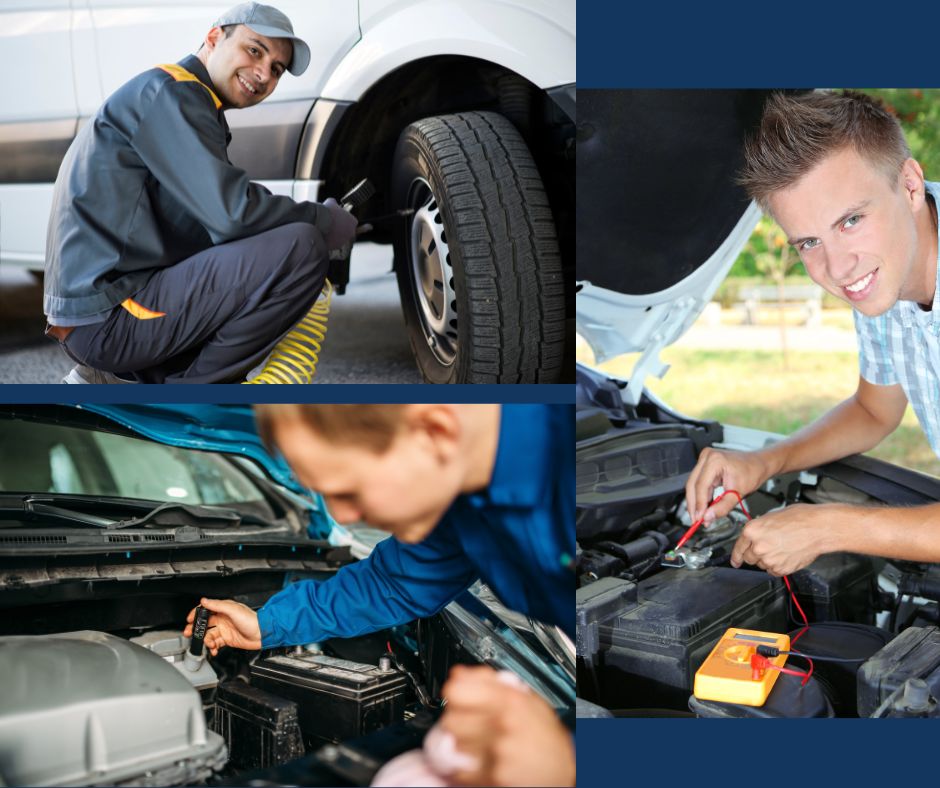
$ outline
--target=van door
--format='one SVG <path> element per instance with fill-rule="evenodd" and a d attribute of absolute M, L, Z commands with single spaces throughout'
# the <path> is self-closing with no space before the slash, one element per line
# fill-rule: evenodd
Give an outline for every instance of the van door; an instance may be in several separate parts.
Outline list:
<path fill-rule="evenodd" d="M 233 143 L 228 151 L 232 161 L 245 169 L 254 180 L 261 181 L 276 193 L 296 194 L 293 178 L 301 134 L 312 106 L 337 63 L 359 41 L 358 3 L 347 0 L 278 0 L 274 5 L 291 19 L 295 33 L 307 43 L 311 51 L 311 63 L 301 77 L 285 74 L 271 97 L 254 107 L 226 112 L 233 134 Z M 160 63 L 175 62 L 196 51 L 218 17 L 232 6 L 233 2 L 191 5 L 173 0 L 90 0 L 99 47 L 99 63 L 104 92 L 107 96 L 131 77 Z"/>
<path fill-rule="evenodd" d="M 60 163 L 75 133 L 78 114 L 73 76 L 73 49 L 71 33 L 73 8 L 69 0 L 0 0 L 0 36 L 5 65 L 4 80 L 9 87 L 0 106 L 0 263 L 42 270 L 44 261 L 44 242 L 53 184 Z"/>

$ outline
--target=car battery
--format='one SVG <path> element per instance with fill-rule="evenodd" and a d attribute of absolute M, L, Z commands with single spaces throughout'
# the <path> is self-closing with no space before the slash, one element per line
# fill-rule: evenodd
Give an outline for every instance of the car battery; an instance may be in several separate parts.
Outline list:
<path fill-rule="evenodd" d="M 607 577 L 581 587 L 576 592 L 576 650 L 577 656 L 592 665 L 600 648 L 599 639 L 599 626 L 636 604 L 636 584 L 623 579 Z"/>
<path fill-rule="evenodd" d="M 225 741 L 230 755 L 229 766 L 242 770 L 273 767 L 304 755 L 304 751 L 296 703 L 277 696 L 239 680 L 234 680 L 219 685 L 216 696 L 214 729 Z"/>
<path fill-rule="evenodd" d="M 874 624 L 875 597 L 877 593 L 877 573 L 874 560 L 870 557 L 846 553 L 832 553 L 823 555 L 806 567 L 792 574 L 790 579 L 797 597 L 810 622 L 835 621 L 863 624 Z"/>
<path fill-rule="evenodd" d="M 605 705 L 611 708 L 651 707 L 685 709 L 692 691 L 694 674 L 728 627 L 781 633 L 786 631 L 786 593 L 782 582 L 763 572 L 722 567 L 707 567 L 700 570 L 668 570 L 637 583 L 635 601 L 617 615 L 598 625 L 599 659 Z"/>
<path fill-rule="evenodd" d="M 298 706 L 298 716 L 305 744 L 310 748 L 326 742 L 336 742 L 359 736 L 403 719 L 408 691 L 406 675 L 383 660 L 381 665 L 370 665 L 312 653 L 267 656 L 255 662 L 251 669 L 251 683 L 277 696 L 295 701 Z"/>
<path fill-rule="evenodd" d="M 869 717 L 894 693 L 900 690 L 908 679 L 919 679 L 924 681 L 932 698 L 940 700 L 940 629 L 934 626 L 924 627 L 912 627 L 904 631 L 864 663 L 858 673 L 857 696 L 859 717 Z"/>

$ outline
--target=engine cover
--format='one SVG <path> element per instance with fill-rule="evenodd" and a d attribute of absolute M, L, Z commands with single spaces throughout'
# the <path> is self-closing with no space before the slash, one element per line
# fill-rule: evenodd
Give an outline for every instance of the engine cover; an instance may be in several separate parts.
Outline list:
<path fill-rule="evenodd" d="M 133 643 L 102 632 L 82 631 L 52 635 L 5 637 L 0 642 L 0 785 L 149 785 L 192 784 L 206 779 L 227 760 L 223 738 L 207 729 L 199 694 L 188 680 L 161 657 Z"/>

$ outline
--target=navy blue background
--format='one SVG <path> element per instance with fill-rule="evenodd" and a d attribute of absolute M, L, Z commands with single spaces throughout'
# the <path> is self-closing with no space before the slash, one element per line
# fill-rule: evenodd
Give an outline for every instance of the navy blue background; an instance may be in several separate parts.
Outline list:
<path fill-rule="evenodd" d="M 936 744 L 940 721 L 912 719 L 888 720 L 699 720 L 637 719 L 578 720 L 577 749 L 578 788 L 589 786 L 671 786 L 741 788 L 770 788 L 777 786 L 848 788 L 936 784 Z"/>
<path fill-rule="evenodd" d="M 721 2 L 687 2 L 578 0 L 578 87 L 935 87 L 940 85 L 940 3 L 870 3 L 793 0 L 725 0 Z"/>
<path fill-rule="evenodd" d="M 578 0 L 578 87 L 696 88 L 701 87 L 932 87 L 940 86 L 940 4 L 790 2 L 755 2 L 687 3 Z M 743 721 L 646 719 L 579 720 L 577 737 L 579 786 L 636 785 L 809 785 L 846 786 L 936 783 L 936 743 L 940 728 L 938 720 L 841 720 Z"/>
<path fill-rule="evenodd" d="M 31 403 L 105 403 L 114 404 L 137 403 L 285 403 L 308 402 L 341 403 L 400 403 L 423 402 L 486 403 L 532 403 L 565 404 L 574 402 L 574 385 L 452 385 L 448 386 L 376 384 L 286 385 L 199 385 L 195 386 L 119 385 L 115 386 L 97 385 L 80 386 L 24 385 L 0 385 L 0 402 L 20 404 Z"/>

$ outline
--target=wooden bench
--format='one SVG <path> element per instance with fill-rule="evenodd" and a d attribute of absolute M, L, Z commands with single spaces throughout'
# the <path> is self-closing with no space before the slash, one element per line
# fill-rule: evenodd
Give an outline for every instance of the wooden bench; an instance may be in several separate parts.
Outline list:
<path fill-rule="evenodd" d="M 821 324 L 823 289 L 815 285 L 785 285 L 781 288 L 773 285 L 745 287 L 741 289 L 739 307 L 744 309 L 744 325 L 757 325 L 758 310 L 763 306 L 778 308 L 797 304 L 802 305 L 805 314 L 803 326 L 817 326 Z"/>

